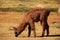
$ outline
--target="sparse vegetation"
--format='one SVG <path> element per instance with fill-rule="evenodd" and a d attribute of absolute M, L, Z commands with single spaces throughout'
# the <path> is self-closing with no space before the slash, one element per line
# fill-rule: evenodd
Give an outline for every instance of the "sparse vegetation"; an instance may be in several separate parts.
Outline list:
<path fill-rule="evenodd" d="M 22 7 L 20 8 L 0 8 L 0 11 L 5 12 L 27 12 L 29 10 L 33 8 L 27 7 Z M 54 12 L 58 12 L 58 8 L 47 8 L 49 11 Z"/>
<path fill-rule="evenodd" d="M 7 12 L 25 12 L 31 9 L 31 8 L 26 7 L 23 7 L 19 8 L 0 8 L 0 11 Z"/>

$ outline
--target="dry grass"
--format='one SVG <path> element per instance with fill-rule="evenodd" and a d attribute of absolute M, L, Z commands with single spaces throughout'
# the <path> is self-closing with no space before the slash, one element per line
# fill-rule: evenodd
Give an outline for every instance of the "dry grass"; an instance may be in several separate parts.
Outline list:
<path fill-rule="evenodd" d="M 50 13 L 49 18 L 48 16 L 48 20 L 50 27 L 50 35 L 54 35 L 53 36 L 47 37 L 38 37 L 41 36 L 42 28 L 39 22 L 35 23 L 36 25 L 36 31 L 37 37 L 35 38 L 33 37 L 33 33 L 31 33 L 31 37 L 27 37 L 28 30 L 27 27 L 21 35 L 18 35 L 20 36 L 16 38 L 14 35 L 13 30 L 9 30 L 10 28 L 14 26 L 18 26 L 20 18 L 22 14 L 21 14 L 17 12 L 0 12 L 0 40 L 60 40 L 60 36 L 58 36 L 56 35 L 60 35 L 60 29 L 52 26 L 54 24 L 51 22 L 59 22 L 60 24 L 60 14 Z"/>

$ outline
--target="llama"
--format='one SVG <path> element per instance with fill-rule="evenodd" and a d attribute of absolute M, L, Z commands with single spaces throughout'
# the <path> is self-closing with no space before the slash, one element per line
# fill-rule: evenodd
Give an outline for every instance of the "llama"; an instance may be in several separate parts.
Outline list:
<path fill-rule="evenodd" d="M 29 38 L 32 30 L 34 34 L 34 37 L 36 37 L 35 26 L 34 22 L 39 22 L 39 20 L 41 24 L 43 29 L 42 32 L 42 38 L 44 35 L 46 30 L 47 32 L 47 37 L 49 34 L 49 26 L 47 21 L 50 11 L 45 8 L 32 8 L 34 9 L 30 10 L 26 13 L 24 13 L 24 15 L 21 19 L 21 23 L 20 24 L 17 28 L 13 27 L 15 31 L 13 32 L 15 32 L 15 36 L 18 37 L 18 35 L 22 33 L 28 24 L 28 36 Z"/>

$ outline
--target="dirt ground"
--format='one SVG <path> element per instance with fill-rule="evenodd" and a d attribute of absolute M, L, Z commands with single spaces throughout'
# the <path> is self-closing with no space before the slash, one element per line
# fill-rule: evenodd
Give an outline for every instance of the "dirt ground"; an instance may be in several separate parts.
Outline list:
<path fill-rule="evenodd" d="M 56 12 L 51 12 L 48 18 L 48 22 L 50 27 L 49 29 L 50 33 L 49 35 L 51 36 L 45 37 L 40 37 L 42 33 L 42 27 L 39 22 L 35 23 L 36 31 L 36 33 L 37 37 L 35 38 L 33 37 L 33 33 L 31 33 L 31 37 L 27 37 L 28 33 L 28 28 L 27 28 L 21 33 L 22 34 L 18 36 L 20 37 L 15 37 L 14 35 L 14 31 L 9 29 L 12 29 L 12 27 L 17 27 L 19 25 L 20 21 L 21 15 L 24 15 L 20 12 L 21 13 L 17 12 L 0 12 L 0 40 L 60 40 L 60 18 L 60 14 L 54 13 Z M 57 26 L 55 26 L 53 22 L 57 22 L 59 25 Z M 59 26 L 59 27 L 58 28 L 58 26 Z"/>

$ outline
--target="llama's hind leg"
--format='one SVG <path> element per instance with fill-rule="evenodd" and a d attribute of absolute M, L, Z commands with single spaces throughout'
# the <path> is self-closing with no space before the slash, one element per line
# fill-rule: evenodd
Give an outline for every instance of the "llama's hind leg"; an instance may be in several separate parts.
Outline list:
<path fill-rule="evenodd" d="M 46 25 L 47 36 L 49 36 L 49 26 L 47 22 Z"/>
<path fill-rule="evenodd" d="M 45 26 L 43 26 L 42 33 L 42 38 L 44 36 L 45 32 Z"/>
<path fill-rule="evenodd" d="M 31 32 L 31 28 L 29 24 L 28 29 L 28 37 L 30 37 Z"/>
<path fill-rule="evenodd" d="M 48 26 L 47 17 L 45 20 L 45 28 L 47 35 L 48 37 L 49 35 L 49 24 Z"/>
<path fill-rule="evenodd" d="M 42 22 L 43 29 L 42 36 L 44 36 L 46 30 L 47 34 L 48 37 L 49 33 L 49 26 L 47 22 L 45 21 L 46 22 Z"/>
<path fill-rule="evenodd" d="M 43 37 L 45 33 L 46 28 L 45 23 L 46 22 L 41 20 L 40 22 L 42 26 L 42 36 L 40 37 Z"/>

